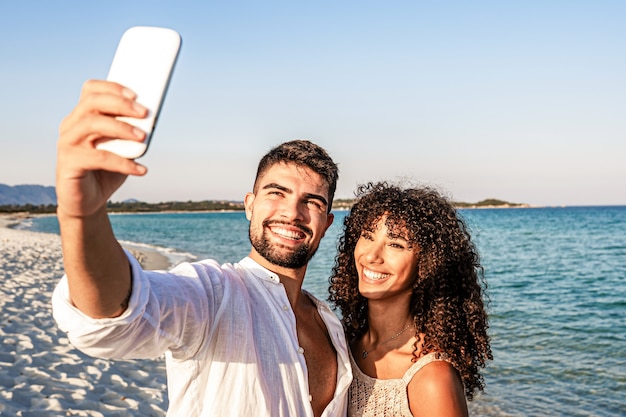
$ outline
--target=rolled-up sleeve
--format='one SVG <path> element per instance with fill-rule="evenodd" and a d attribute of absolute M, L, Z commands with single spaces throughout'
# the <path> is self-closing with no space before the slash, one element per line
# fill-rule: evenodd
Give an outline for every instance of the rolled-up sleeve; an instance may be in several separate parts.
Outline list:
<path fill-rule="evenodd" d="M 209 324 L 207 295 L 215 295 L 212 287 L 208 294 L 205 287 L 192 267 L 183 268 L 183 274 L 179 271 L 176 276 L 162 271 L 143 271 L 133 256 L 127 253 L 132 268 L 132 292 L 128 307 L 119 317 L 96 319 L 87 316 L 72 304 L 66 275 L 61 279 L 52 296 L 53 315 L 60 329 L 66 333 L 72 345 L 87 354 L 96 357 L 125 359 L 154 358 L 169 350 L 176 356 L 185 357 L 192 356 L 202 340 L 202 335 L 206 329 L 200 328 Z"/>

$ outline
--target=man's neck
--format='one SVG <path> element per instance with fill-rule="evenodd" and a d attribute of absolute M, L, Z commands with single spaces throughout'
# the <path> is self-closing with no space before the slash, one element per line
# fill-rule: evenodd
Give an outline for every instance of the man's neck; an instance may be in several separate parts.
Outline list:
<path fill-rule="evenodd" d="M 288 298 L 293 309 L 296 310 L 302 294 L 302 287 L 304 278 L 306 271 L 306 266 L 296 269 L 279 266 L 270 262 L 257 253 L 256 251 L 252 250 L 248 256 L 260 265 L 278 275 L 279 278 L 285 289 Z"/>

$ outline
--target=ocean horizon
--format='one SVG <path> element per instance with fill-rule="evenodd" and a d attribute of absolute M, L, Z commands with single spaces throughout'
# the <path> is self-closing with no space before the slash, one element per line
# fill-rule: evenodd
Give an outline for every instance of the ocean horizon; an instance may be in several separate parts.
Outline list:
<path fill-rule="evenodd" d="M 486 388 L 470 405 L 471 415 L 493 416 L 626 416 L 626 267 L 626 206 L 567 206 L 557 207 L 458 209 L 468 226 L 480 253 L 488 286 L 490 329 L 494 359 L 484 371 Z M 117 238 L 166 254 L 174 263 L 186 260 L 212 258 L 222 262 L 236 262 L 249 253 L 248 223 L 243 212 L 181 212 L 171 213 L 114 214 L 110 217 Z M 327 298 L 328 280 L 334 260 L 337 241 L 346 211 L 335 211 L 335 222 L 328 231 L 308 269 L 304 287 L 323 300 Z M 24 226 L 33 231 L 59 233 L 55 215 L 30 218 Z"/>

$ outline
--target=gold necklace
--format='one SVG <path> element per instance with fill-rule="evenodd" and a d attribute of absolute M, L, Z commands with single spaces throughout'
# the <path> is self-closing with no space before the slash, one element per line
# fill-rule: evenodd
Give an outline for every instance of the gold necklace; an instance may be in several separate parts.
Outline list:
<path fill-rule="evenodd" d="M 369 354 L 370 353 L 374 351 L 379 347 L 386 344 L 395 339 L 405 332 L 405 331 L 411 327 L 413 323 L 409 323 L 406 327 L 401 330 L 390 338 L 383 342 L 377 345 L 372 349 L 368 351 L 364 349 L 362 353 L 362 358 L 365 359 Z"/>

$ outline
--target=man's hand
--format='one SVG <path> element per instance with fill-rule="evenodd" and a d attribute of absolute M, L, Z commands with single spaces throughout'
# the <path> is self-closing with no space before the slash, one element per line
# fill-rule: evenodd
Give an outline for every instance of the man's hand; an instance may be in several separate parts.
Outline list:
<path fill-rule="evenodd" d="M 145 138 L 145 133 L 131 125 L 116 119 L 116 116 L 127 116 L 141 118 L 146 116 L 147 110 L 135 101 L 135 93 L 116 83 L 94 80 L 85 82 L 78 104 L 60 125 L 60 134 L 57 146 L 57 161 L 56 188 L 59 213 L 71 217 L 86 217 L 104 207 L 110 197 L 123 183 L 128 175 L 144 175 L 147 171 L 145 167 L 133 161 L 106 151 L 96 149 L 96 145 L 102 140 L 116 138 L 140 141 Z"/>

